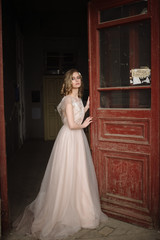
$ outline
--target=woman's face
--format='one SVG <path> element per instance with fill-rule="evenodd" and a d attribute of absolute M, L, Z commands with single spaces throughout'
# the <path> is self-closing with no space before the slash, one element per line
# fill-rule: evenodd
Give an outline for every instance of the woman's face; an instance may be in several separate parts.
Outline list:
<path fill-rule="evenodd" d="M 74 72 L 72 76 L 72 88 L 75 89 L 79 88 L 81 85 L 81 77 L 79 73 L 78 72 Z"/>

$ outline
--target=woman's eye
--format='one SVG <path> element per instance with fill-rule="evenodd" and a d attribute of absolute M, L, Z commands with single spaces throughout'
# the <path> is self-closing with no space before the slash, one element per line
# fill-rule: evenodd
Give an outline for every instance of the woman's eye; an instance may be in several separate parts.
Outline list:
<path fill-rule="evenodd" d="M 75 78 L 72 78 L 72 80 L 75 80 Z"/>

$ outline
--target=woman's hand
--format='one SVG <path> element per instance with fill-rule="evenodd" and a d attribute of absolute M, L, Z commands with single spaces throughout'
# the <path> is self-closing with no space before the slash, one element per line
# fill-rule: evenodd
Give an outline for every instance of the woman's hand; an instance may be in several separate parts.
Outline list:
<path fill-rule="evenodd" d="M 84 124 L 78 124 L 74 122 L 73 109 L 73 108 L 71 104 L 67 104 L 66 109 L 66 115 L 68 122 L 69 128 L 73 130 L 85 128 L 92 122 L 92 117 L 85 118 L 87 119 L 82 123 Z"/>
<path fill-rule="evenodd" d="M 83 127 L 81 128 L 86 128 L 91 122 L 92 124 L 93 117 L 88 117 L 88 119 L 87 117 L 81 126 Z"/>

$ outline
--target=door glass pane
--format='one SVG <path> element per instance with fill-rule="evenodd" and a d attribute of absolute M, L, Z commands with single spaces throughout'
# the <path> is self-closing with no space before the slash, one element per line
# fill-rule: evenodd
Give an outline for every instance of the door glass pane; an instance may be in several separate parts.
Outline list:
<path fill-rule="evenodd" d="M 101 92 L 100 95 L 100 107 L 103 108 L 150 108 L 151 106 L 151 90 L 149 89 L 137 89 L 135 90 L 123 90 L 109 91 Z"/>
<path fill-rule="evenodd" d="M 138 1 L 133 3 L 120 6 L 115 8 L 109 9 L 104 10 L 100 11 L 100 22 L 105 22 L 119 19 L 128 17 L 142 14 L 146 14 L 147 12 L 147 6 L 148 4 L 146 0 L 142 0 L 144 1 Z"/>
<path fill-rule="evenodd" d="M 135 85 L 139 85 L 150 84 L 151 76 L 150 77 L 151 59 L 151 45 L 150 24 L 150 20 L 146 20 L 142 21 L 103 29 L 99 30 L 100 48 L 100 88 L 109 87 L 115 87 Z M 140 75 L 135 76 L 135 70 L 137 70 Z M 145 77 L 141 78 L 143 74 Z M 148 77 L 146 72 L 149 73 Z"/>

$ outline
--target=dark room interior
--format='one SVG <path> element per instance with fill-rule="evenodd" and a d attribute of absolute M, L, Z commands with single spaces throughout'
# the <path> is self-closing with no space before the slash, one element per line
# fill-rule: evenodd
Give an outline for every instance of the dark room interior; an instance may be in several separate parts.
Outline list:
<path fill-rule="evenodd" d="M 84 92 L 84 101 L 86 100 L 89 91 L 88 74 L 88 55 L 87 10 L 87 0 L 69 1 L 48 1 L 31 0 L 27 1 L 15 0 L 8 1 L 2 1 L 3 46 L 4 85 L 5 116 L 6 126 L 6 143 L 8 174 L 8 188 L 9 198 L 10 218 L 11 222 L 23 208 L 23 204 L 26 205 L 26 202 L 33 200 L 33 193 L 37 191 L 55 138 L 55 136 L 45 139 L 44 120 L 44 80 L 47 76 L 55 78 L 57 77 L 62 79 L 64 72 L 71 68 L 76 68 L 82 73 L 85 87 Z M 60 85 L 56 92 L 58 99 L 60 99 Z M 36 151 L 42 149 L 38 157 Z M 34 186 L 32 190 L 26 191 L 32 186 Z M 39 164 L 39 170 L 34 169 Z M 35 170 L 39 173 L 35 175 Z"/>

